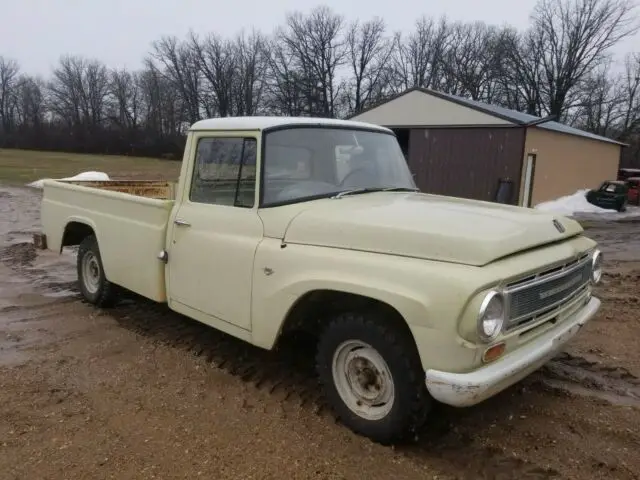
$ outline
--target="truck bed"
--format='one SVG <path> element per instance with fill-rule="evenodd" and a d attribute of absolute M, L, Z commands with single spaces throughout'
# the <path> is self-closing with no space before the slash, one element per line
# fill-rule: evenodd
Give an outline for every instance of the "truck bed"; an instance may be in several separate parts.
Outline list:
<path fill-rule="evenodd" d="M 90 227 L 97 237 L 106 276 L 111 282 L 156 301 L 166 301 L 164 263 L 156 257 L 165 247 L 167 226 L 174 201 L 174 189 L 172 183 L 153 181 L 67 181 L 45 180 L 41 208 L 41 221 L 48 248 L 60 252 L 63 246 L 74 240 L 74 232 Z"/>
<path fill-rule="evenodd" d="M 133 180 L 86 181 L 61 181 L 59 182 L 70 184 L 84 186 L 102 190 L 115 191 L 148 198 L 171 200 L 175 199 L 175 182 L 149 180 L 145 181 Z"/>

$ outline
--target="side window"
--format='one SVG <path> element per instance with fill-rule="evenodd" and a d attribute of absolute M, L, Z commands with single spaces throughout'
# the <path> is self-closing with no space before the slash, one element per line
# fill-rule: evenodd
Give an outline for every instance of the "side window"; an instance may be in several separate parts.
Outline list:
<path fill-rule="evenodd" d="M 254 204 L 254 196 L 256 181 L 256 140 L 252 138 L 227 138 L 214 137 L 199 139 L 197 147 L 194 172 L 191 185 L 190 198 L 192 202 L 252 208 Z"/>

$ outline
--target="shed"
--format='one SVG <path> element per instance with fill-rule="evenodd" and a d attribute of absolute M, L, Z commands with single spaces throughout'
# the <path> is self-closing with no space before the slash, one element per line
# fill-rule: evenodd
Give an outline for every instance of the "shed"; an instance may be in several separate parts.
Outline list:
<path fill-rule="evenodd" d="M 419 188 L 424 192 L 529 206 L 574 193 L 579 189 L 596 188 L 603 180 L 616 180 L 623 143 L 587 132 L 555 121 L 452 95 L 418 87 L 412 88 L 350 118 L 354 120 L 377 124 L 392 129 L 396 134 Z"/>

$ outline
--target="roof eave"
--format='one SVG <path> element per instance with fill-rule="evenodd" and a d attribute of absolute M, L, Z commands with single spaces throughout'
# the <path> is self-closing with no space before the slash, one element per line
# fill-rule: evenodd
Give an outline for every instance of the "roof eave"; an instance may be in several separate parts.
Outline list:
<path fill-rule="evenodd" d="M 610 138 L 599 135 L 592 134 L 593 136 L 583 134 L 551 129 L 552 128 L 544 128 L 544 125 L 542 125 L 542 129 L 546 131 L 563 135 L 567 135 L 585 139 L 594 141 L 616 145 L 622 147 L 628 147 L 631 145 Z M 539 125 L 533 125 L 537 127 Z"/>
<path fill-rule="evenodd" d="M 558 116 L 552 115 L 527 122 L 507 115 L 500 114 L 488 108 L 485 109 L 478 105 L 473 105 L 449 95 L 426 88 L 415 86 L 392 96 L 379 103 L 347 117 L 347 120 L 371 111 L 381 106 L 391 102 L 403 96 L 415 91 L 441 99 L 485 114 L 495 118 L 509 122 L 515 126 L 530 127 L 536 127 L 552 121 L 556 121 Z M 618 145 L 622 147 L 629 147 L 629 145 L 606 137 L 596 136 L 600 138 L 595 138 L 591 136 L 558 131 L 556 132 L 559 133 Z M 391 127 L 394 128 L 403 128 L 401 127 Z M 556 131 L 550 129 L 547 131 Z"/>
<path fill-rule="evenodd" d="M 480 106 L 472 105 L 456 98 L 427 88 L 415 86 L 392 96 L 377 104 L 370 107 L 366 108 L 359 112 L 346 117 L 347 120 L 371 111 L 412 92 L 417 91 L 427 95 L 433 96 L 442 100 L 450 102 L 485 114 L 498 119 L 517 125 L 524 125 L 524 123 L 512 117 L 499 114 L 488 109 L 481 108 Z"/>

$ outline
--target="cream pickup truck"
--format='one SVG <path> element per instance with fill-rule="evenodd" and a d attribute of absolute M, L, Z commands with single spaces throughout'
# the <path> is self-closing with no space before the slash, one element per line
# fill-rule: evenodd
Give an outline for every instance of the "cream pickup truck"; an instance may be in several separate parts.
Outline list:
<path fill-rule="evenodd" d="M 434 400 L 462 408 L 479 403 L 517 382 L 544 364 L 595 315 L 601 303 L 591 292 L 600 279 L 602 254 L 576 221 L 526 208 L 419 193 L 393 131 L 372 124 L 325 119 L 274 117 L 214 118 L 193 123 L 188 134 L 178 183 L 45 181 L 41 210 L 43 247 L 60 252 L 64 246 L 78 245 L 77 268 L 81 293 L 87 301 L 101 307 L 112 306 L 121 287 L 167 305 L 173 310 L 262 348 L 273 349 L 283 334 L 301 329 L 313 333 L 318 340 L 315 361 L 325 397 L 343 423 L 354 431 L 381 443 L 399 442 L 424 427 Z"/>

